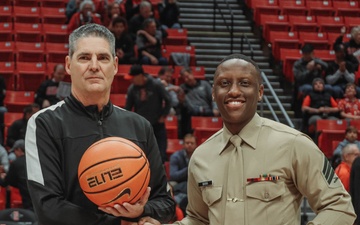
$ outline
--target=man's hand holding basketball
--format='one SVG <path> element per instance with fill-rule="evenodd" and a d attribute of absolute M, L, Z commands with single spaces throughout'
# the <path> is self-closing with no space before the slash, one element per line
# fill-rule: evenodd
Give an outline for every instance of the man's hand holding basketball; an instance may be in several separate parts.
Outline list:
<path fill-rule="evenodd" d="M 117 217 L 121 217 L 134 218 L 141 216 L 144 210 L 144 207 L 147 202 L 150 195 L 151 188 L 149 186 L 146 191 L 142 197 L 135 204 L 131 204 L 126 202 L 121 205 L 119 204 L 115 204 L 114 207 L 99 207 L 99 210 Z"/>
<path fill-rule="evenodd" d="M 150 217 L 144 217 L 140 219 L 138 223 L 138 225 L 160 225 L 162 224 L 158 221 Z"/>

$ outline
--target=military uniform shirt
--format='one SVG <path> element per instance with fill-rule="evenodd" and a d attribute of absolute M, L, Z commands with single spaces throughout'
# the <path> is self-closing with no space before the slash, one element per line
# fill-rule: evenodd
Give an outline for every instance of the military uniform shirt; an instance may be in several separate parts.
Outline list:
<path fill-rule="evenodd" d="M 235 165 L 238 169 L 237 173 L 230 173 L 229 168 L 232 156 L 235 148 L 229 141 L 232 134 L 224 127 L 196 149 L 190 160 L 188 179 L 188 195 L 189 201 L 186 218 L 175 224 L 188 225 L 210 224 L 215 225 L 300 225 L 300 214 L 303 197 L 307 197 L 311 207 L 317 215 L 308 225 L 352 225 L 355 217 L 349 194 L 346 192 L 327 159 L 310 138 L 298 131 L 287 126 L 261 117 L 256 113 L 252 120 L 237 134 L 242 138 L 240 153 L 242 162 Z M 262 174 L 267 174 L 274 177 L 278 176 L 278 180 L 269 181 L 249 182 L 249 178 L 258 178 Z M 240 184 L 235 194 L 231 189 Z"/>

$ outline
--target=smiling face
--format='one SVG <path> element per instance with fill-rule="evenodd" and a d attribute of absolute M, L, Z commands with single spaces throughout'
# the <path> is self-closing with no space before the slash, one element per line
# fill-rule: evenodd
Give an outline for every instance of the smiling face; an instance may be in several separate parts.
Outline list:
<path fill-rule="evenodd" d="M 227 129 L 234 134 L 239 133 L 244 126 L 252 119 L 256 112 L 257 108 L 257 104 L 262 98 L 264 88 L 260 81 L 260 76 L 252 64 L 242 59 L 230 59 L 219 65 L 215 73 L 213 91 L 213 96 L 221 115 Z"/>
<path fill-rule="evenodd" d="M 98 104 L 99 97 L 106 98 L 110 93 L 111 84 L 113 80 L 114 76 L 117 72 L 118 66 L 117 57 L 114 58 L 111 53 L 109 43 L 105 38 L 91 36 L 78 39 L 75 45 L 75 50 L 71 58 L 67 55 L 66 60 L 66 72 L 71 75 L 72 85 L 72 93 L 85 105 Z"/>

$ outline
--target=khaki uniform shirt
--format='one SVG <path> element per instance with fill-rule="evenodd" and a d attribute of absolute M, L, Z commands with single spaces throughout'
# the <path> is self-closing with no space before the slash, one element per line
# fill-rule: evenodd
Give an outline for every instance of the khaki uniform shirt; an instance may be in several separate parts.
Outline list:
<path fill-rule="evenodd" d="M 308 225 L 352 225 L 355 219 L 354 210 L 352 206 L 349 194 L 346 192 L 327 159 L 310 138 L 298 131 L 282 124 L 263 118 L 256 114 L 253 118 L 242 130 L 239 134 L 242 140 L 239 157 L 241 162 L 236 165 L 230 165 L 235 149 L 229 141 L 232 134 L 224 127 L 196 149 L 190 160 L 188 180 L 188 195 L 189 201 L 186 218 L 175 224 L 188 225 L 210 224 L 216 225 L 300 225 L 301 204 L 303 196 L 307 197 L 310 205 L 317 215 Z M 280 178 L 276 181 L 247 182 L 247 178 L 258 178 L 260 174 L 269 174 Z M 230 171 L 228 166 L 236 166 L 236 172 Z"/>

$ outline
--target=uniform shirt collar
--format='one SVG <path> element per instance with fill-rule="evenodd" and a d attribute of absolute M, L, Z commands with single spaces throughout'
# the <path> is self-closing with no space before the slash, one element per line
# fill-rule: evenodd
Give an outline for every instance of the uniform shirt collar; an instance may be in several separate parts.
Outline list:
<path fill-rule="evenodd" d="M 241 144 L 245 143 L 249 146 L 255 150 L 256 150 L 256 146 L 262 123 L 262 120 L 260 116 L 259 116 L 256 112 L 254 116 L 251 120 L 238 134 L 241 138 L 243 140 Z M 218 148 L 219 150 L 219 154 L 221 154 L 226 148 L 229 145 L 229 141 L 232 135 L 232 133 L 224 126 Z"/>

